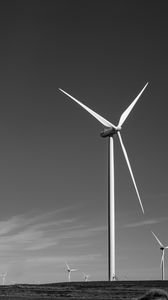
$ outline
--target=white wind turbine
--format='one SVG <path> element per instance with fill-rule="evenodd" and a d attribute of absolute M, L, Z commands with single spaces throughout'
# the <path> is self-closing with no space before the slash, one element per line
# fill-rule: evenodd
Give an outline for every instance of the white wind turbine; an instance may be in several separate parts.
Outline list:
<path fill-rule="evenodd" d="M 120 118 L 117 127 L 79 101 L 75 98 L 60 88 L 58 89 L 80 105 L 101 123 L 106 127 L 101 134 L 102 137 L 108 137 L 108 277 L 109 281 L 115 280 L 116 276 L 115 271 L 115 211 L 114 190 L 114 145 L 113 138 L 115 134 L 117 134 L 121 145 L 122 150 L 124 154 L 129 171 L 136 191 L 143 214 L 144 210 L 141 200 L 136 183 L 134 177 L 128 157 L 127 153 L 122 140 L 120 132 L 123 124 L 129 115 L 131 111 L 143 92 L 148 84 L 147 82 L 146 84 L 139 94 L 122 114 Z"/>
<path fill-rule="evenodd" d="M 4 273 L 0 274 L 0 275 L 2 278 L 2 285 L 6 284 L 5 283 L 5 280 L 7 273 L 8 272 Z"/>
<path fill-rule="evenodd" d="M 79 271 L 76 269 L 71 269 L 67 263 L 66 264 L 68 275 L 68 280 L 70 283 L 71 279 L 71 272 Z"/>
<path fill-rule="evenodd" d="M 83 277 L 85 282 L 87 282 L 90 276 L 91 275 L 87 274 L 83 273 Z"/>
<path fill-rule="evenodd" d="M 164 280 L 165 276 L 164 277 L 164 272 L 165 266 L 164 268 L 165 262 L 164 264 L 165 253 L 165 249 L 168 249 L 168 246 L 165 247 L 158 238 L 155 234 L 155 233 L 151 231 L 155 238 L 159 244 L 160 245 L 160 249 L 162 252 L 161 261 L 160 266 L 162 270 L 162 280 Z"/>

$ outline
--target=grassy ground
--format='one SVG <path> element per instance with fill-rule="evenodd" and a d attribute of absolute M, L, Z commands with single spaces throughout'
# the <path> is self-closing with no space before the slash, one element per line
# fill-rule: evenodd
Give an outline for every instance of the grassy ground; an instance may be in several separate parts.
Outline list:
<path fill-rule="evenodd" d="M 168 281 L 119 281 L 111 282 L 102 281 L 98 282 L 80 282 L 62 283 L 35 285 L 24 285 L 0 286 L 0 299 L 11 299 L 13 300 L 18 299 L 22 299 L 26 300 L 31 299 L 41 299 L 45 300 L 52 299 L 62 300 L 69 299 L 103 299 L 128 300 L 135 299 L 140 296 L 144 294 L 152 288 L 158 288 L 163 289 L 168 292 Z"/>

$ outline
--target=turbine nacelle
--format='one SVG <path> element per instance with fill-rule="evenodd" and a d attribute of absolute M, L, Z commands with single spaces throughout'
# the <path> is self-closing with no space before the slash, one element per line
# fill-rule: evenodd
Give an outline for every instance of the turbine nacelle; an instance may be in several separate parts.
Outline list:
<path fill-rule="evenodd" d="M 106 128 L 100 133 L 101 137 L 105 138 L 106 137 L 112 136 L 116 134 L 117 134 L 117 132 L 121 130 L 121 127 L 115 127 L 117 128 L 112 127 L 110 128 Z"/>

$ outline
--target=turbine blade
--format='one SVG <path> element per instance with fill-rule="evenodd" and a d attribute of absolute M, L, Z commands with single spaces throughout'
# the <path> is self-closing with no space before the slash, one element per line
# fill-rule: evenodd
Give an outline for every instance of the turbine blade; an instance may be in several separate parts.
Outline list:
<path fill-rule="evenodd" d="M 120 132 L 119 131 L 117 132 L 121 146 L 126 160 L 128 168 L 130 172 L 131 177 L 136 191 L 138 198 L 143 214 L 144 214 L 144 210 L 140 196 L 138 190 L 134 177 L 131 167 L 128 157 L 125 147 L 122 140 Z"/>
<path fill-rule="evenodd" d="M 151 231 L 154 236 L 158 242 L 160 246 L 164 248 L 163 244 L 161 242 L 158 238 L 153 231 Z"/>
<path fill-rule="evenodd" d="M 87 111 L 101 123 L 105 126 L 110 128 L 111 127 L 115 127 L 113 128 L 117 129 L 117 127 L 101 116 L 95 112 L 85 105 L 69 94 L 60 88 L 59 89 L 59 90 L 68 96 L 77 103 L 81 106 Z"/>
<path fill-rule="evenodd" d="M 128 116 L 136 103 L 145 89 L 148 84 L 147 82 L 146 84 L 139 94 L 138 95 L 128 107 L 122 114 L 119 121 L 118 125 L 120 128 L 125 121 Z"/>
<path fill-rule="evenodd" d="M 78 271 L 78 269 L 71 269 L 71 272 Z"/>

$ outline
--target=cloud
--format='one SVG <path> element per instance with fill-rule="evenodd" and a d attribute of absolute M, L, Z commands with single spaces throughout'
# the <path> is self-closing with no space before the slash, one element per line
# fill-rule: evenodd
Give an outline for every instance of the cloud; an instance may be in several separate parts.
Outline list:
<path fill-rule="evenodd" d="M 57 255 L 59 256 L 42 256 L 34 258 L 31 258 L 27 260 L 27 262 L 33 264 L 37 265 L 54 264 L 58 264 L 62 266 L 63 265 L 64 267 L 66 260 L 67 262 L 67 256 L 61 255 Z M 69 255 L 68 257 L 68 261 L 70 261 L 72 263 L 79 263 L 87 261 L 96 261 L 100 259 L 101 255 L 102 254 L 87 254 L 85 255 L 79 255 L 77 256 L 73 255 Z"/>
<path fill-rule="evenodd" d="M 11 257 L 15 258 L 19 256 L 21 257 L 25 255 L 25 256 L 36 255 L 38 251 L 42 251 L 46 250 L 51 251 L 51 249 L 56 247 L 60 250 L 64 245 L 67 240 L 71 240 L 70 246 L 77 244 L 78 246 L 85 243 L 88 237 L 96 236 L 101 232 L 106 230 L 106 226 L 100 226 L 96 227 L 90 226 L 85 223 L 82 224 L 78 218 L 67 218 L 67 212 L 64 216 L 60 216 L 60 210 L 55 210 L 57 211 L 39 214 L 29 213 L 12 217 L 10 219 L 0 222 L 0 258 Z"/>
<path fill-rule="evenodd" d="M 77 268 L 94 268 L 94 262 L 97 264 L 101 264 L 103 257 L 100 247 L 95 247 L 96 243 L 101 239 L 103 233 L 107 230 L 106 226 L 94 226 L 85 221 L 82 221 L 78 215 L 76 218 L 74 210 L 70 212 L 71 206 L 60 210 L 44 212 L 30 212 L 23 214 L 14 216 L 0 222 L 0 273 L 8 271 L 8 282 L 15 280 L 18 282 L 30 282 L 37 277 L 44 281 L 55 279 L 53 280 L 66 280 L 65 260 L 71 265 L 77 265 Z"/>
<path fill-rule="evenodd" d="M 59 226 L 60 225 L 66 223 L 72 222 L 74 219 L 66 218 L 68 219 L 59 219 L 59 215 L 63 212 L 73 207 L 68 207 L 66 208 L 58 209 L 53 211 L 39 214 L 40 213 L 29 212 L 29 213 L 11 217 L 10 219 L 4 221 L 0 221 L 0 236 L 10 234 L 13 232 L 25 227 L 25 228 L 28 226 L 32 226 L 31 225 L 37 228 L 45 227 L 55 225 Z M 58 219 L 57 221 L 45 221 L 48 219 L 53 219 L 53 217 Z"/>
<path fill-rule="evenodd" d="M 166 216 L 165 218 L 153 219 L 144 220 L 139 222 L 136 222 L 124 225 L 123 227 L 126 228 L 132 228 L 146 226 L 156 224 L 162 223 L 168 221 L 168 219 Z"/>
<path fill-rule="evenodd" d="M 60 236 L 57 237 L 61 240 L 66 239 L 77 239 L 86 238 L 94 235 L 106 230 L 106 228 L 105 226 L 91 227 L 84 225 L 77 226 L 79 225 L 75 226 L 71 227 L 73 228 L 65 228 L 67 229 L 63 231 L 65 232 L 61 232 Z"/>
<path fill-rule="evenodd" d="M 30 282 L 34 278 L 42 277 L 44 281 L 52 279 L 53 274 L 59 279 L 65 280 L 65 261 L 73 265 L 81 266 L 92 266 L 92 262 L 101 263 L 102 259 L 102 255 L 100 247 L 95 249 L 95 242 L 100 240 L 102 233 L 107 230 L 106 226 L 94 226 L 84 221 L 81 221 L 80 217 L 73 217 L 74 210 L 70 212 L 71 206 L 60 210 L 44 212 L 30 212 L 23 214 L 14 216 L 0 222 L 0 273 L 8 271 L 8 281 L 12 280 Z"/>

